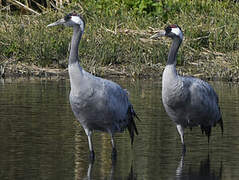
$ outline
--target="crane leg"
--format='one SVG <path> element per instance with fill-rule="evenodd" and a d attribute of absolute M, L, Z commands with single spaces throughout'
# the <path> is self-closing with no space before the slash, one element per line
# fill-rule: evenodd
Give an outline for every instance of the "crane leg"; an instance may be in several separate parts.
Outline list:
<path fill-rule="evenodd" d="M 111 132 L 110 134 L 111 138 L 112 150 L 112 159 L 116 159 L 117 153 L 116 146 L 114 138 L 114 136 Z"/>
<path fill-rule="evenodd" d="M 177 130 L 180 136 L 182 145 L 182 154 L 185 155 L 186 151 L 186 147 L 184 141 L 184 129 L 181 125 L 177 125 Z"/>
<path fill-rule="evenodd" d="M 88 130 L 90 129 L 85 129 L 85 132 L 88 138 L 88 142 L 90 153 L 90 158 L 91 162 L 93 162 L 95 158 L 95 155 L 93 147 L 92 138 L 92 131 Z"/>

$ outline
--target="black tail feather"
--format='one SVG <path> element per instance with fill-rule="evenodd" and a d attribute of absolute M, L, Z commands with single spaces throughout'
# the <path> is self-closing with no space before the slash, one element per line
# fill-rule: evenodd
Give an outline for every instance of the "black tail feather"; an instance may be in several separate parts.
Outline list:
<path fill-rule="evenodd" d="M 127 127 L 130 135 L 131 141 L 131 145 L 133 145 L 134 140 L 134 136 L 135 134 L 138 135 L 138 131 L 134 120 L 135 116 L 138 120 L 140 120 L 134 111 L 132 104 L 130 107 L 129 105 L 128 112 L 128 122 L 129 120 L 128 125 Z"/>
<path fill-rule="evenodd" d="M 202 126 L 201 124 L 201 130 L 203 135 L 205 131 L 205 134 L 208 138 L 208 144 L 210 142 L 211 130 L 211 126 Z"/>
<path fill-rule="evenodd" d="M 201 127 L 202 134 L 204 134 L 205 132 L 205 134 L 208 138 L 208 142 L 209 144 L 211 134 L 212 126 L 205 126 L 201 125 L 200 127 Z M 221 117 L 220 120 L 215 123 L 214 126 L 215 126 L 217 122 L 220 126 L 221 128 L 221 132 L 223 136 L 224 130 L 223 125 L 223 121 Z"/>
<path fill-rule="evenodd" d="M 218 122 L 221 128 L 221 131 L 223 137 L 224 130 L 223 126 L 223 122 L 222 117 L 221 117 Z M 220 115 L 221 113 L 220 107 L 219 106 Z"/>
<path fill-rule="evenodd" d="M 208 145 L 210 141 L 211 131 L 211 126 L 207 128 L 207 131 L 205 131 L 208 138 Z"/>

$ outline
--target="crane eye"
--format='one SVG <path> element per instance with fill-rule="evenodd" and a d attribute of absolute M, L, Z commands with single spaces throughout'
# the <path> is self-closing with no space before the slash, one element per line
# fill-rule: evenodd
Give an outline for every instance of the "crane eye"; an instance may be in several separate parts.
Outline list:
<path fill-rule="evenodd" d="M 169 26 L 165 28 L 166 34 L 170 33 L 172 29 L 171 26 Z"/>

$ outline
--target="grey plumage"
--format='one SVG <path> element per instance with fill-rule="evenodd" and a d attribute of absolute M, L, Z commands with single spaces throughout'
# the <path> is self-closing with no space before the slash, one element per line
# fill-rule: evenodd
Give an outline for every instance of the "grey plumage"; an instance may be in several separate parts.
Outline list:
<path fill-rule="evenodd" d="M 109 133 L 111 136 L 111 140 L 113 149 L 112 154 L 114 157 L 116 154 L 116 147 L 113 136 L 117 132 L 121 132 L 128 128 L 130 135 L 132 144 L 133 142 L 135 133 L 138 134 L 138 132 L 134 121 L 134 117 L 137 117 L 135 113 L 132 105 L 129 100 L 127 91 L 123 89 L 117 84 L 111 81 L 101 78 L 95 76 L 85 71 L 81 66 L 79 62 L 78 53 L 78 48 L 81 37 L 84 31 L 85 23 L 82 17 L 75 13 L 70 13 L 63 18 L 54 23 L 47 26 L 53 26 L 62 24 L 73 27 L 73 34 L 71 44 L 71 48 L 70 52 L 68 68 L 70 79 L 71 89 L 69 97 L 72 110 L 75 116 L 80 123 L 83 127 L 88 138 L 91 160 L 94 160 L 94 151 L 91 136 L 93 131 L 97 130 Z"/>
<path fill-rule="evenodd" d="M 167 64 L 163 73 L 162 84 L 162 96 L 163 104 L 167 113 L 172 120 L 172 121 L 176 123 L 177 129 L 180 135 L 183 146 L 183 152 L 187 151 L 186 150 L 184 139 L 184 128 L 188 127 L 191 128 L 195 126 L 200 126 L 202 130 L 208 137 L 208 141 L 211 134 L 211 127 L 215 126 L 218 122 L 220 125 L 223 133 L 223 123 L 219 105 L 218 104 L 218 97 L 211 85 L 204 81 L 200 79 L 191 77 L 186 77 L 178 75 L 176 69 L 176 56 L 179 48 L 183 39 L 183 34 L 180 27 L 176 25 L 172 25 L 161 31 L 151 37 L 152 38 L 163 36 L 169 37 L 173 40 L 168 57 Z"/>

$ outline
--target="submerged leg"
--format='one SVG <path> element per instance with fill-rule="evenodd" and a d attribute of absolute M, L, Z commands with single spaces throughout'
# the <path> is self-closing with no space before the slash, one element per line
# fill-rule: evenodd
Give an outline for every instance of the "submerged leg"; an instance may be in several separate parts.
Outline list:
<path fill-rule="evenodd" d="M 92 136 L 92 131 L 88 130 L 90 129 L 85 129 L 85 132 L 88 138 L 88 142 L 90 153 L 90 159 L 93 163 L 95 157 L 94 148 L 93 150 Z"/>
<path fill-rule="evenodd" d="M 114 140 L 114 136 L 111 132 L 110 134 L 111 138 L 112 150 L 112 159 L 116 159 L 117 154 L 116 145 Z"/>
<path fill-rule="evenodd" d="M 94 162 L 90 162 L 88 167 L 87 176 L 88 179 L 91 179 L 91 176 Z"/>
<path fill-rule="evenodd" d="M 181 139 L 182 147 L 183 145 L 182 150 L 182 151 L 183 156 L 186 152 L 186 147 L 184 141 L 184 129 L 181 125 L 177 125 L 177 129 Z"/>
<path fill-rule="evenodd" d="M 179 177 L 179 180 L 181 176 L 182 178 L 183 173 L 182 175 L 183 171 L 184 166 L 183 168 L 184 164 L 184 154 L 183 156 L 182 154 L 181 159 L 177 168 L 176 173 L 176 177 Z"/>

